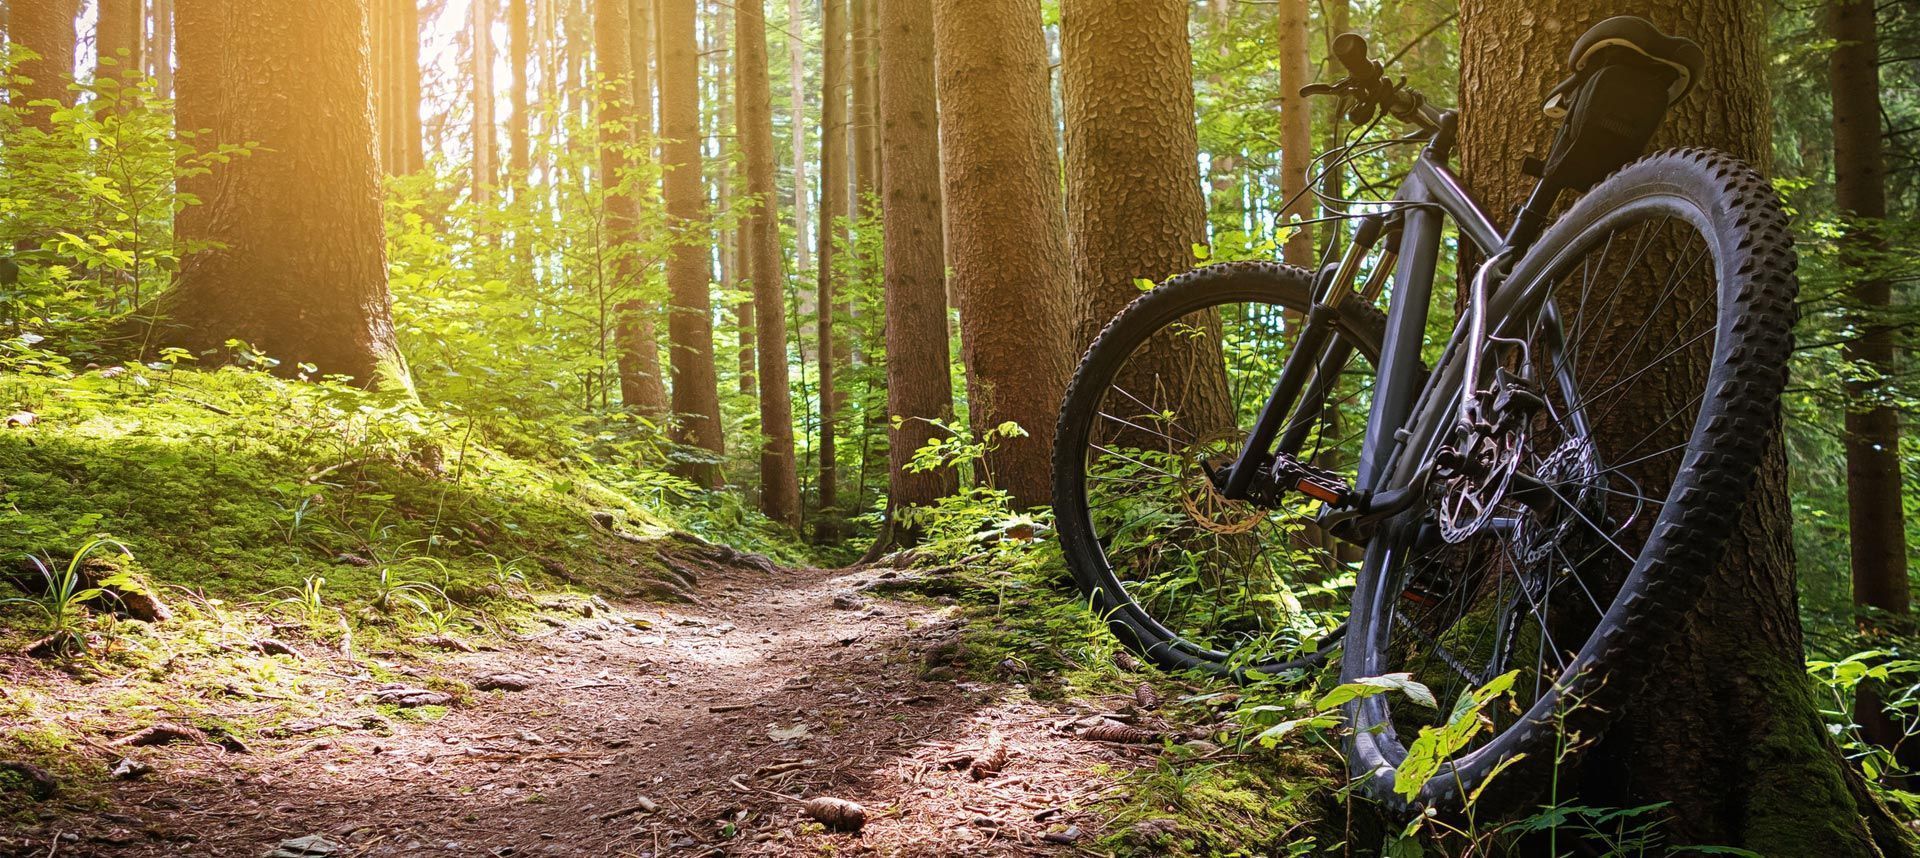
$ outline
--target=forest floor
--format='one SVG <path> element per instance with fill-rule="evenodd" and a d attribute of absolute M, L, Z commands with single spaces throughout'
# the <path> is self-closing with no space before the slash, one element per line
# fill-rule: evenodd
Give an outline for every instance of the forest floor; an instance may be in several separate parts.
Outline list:
<path fill-rule="evenodd" d="M 587 601 L 531 639 L 427 659 L 378 662 L 397 687 L 330 654 L 299 658 L 289 667 L 345 687 L 335 703 L 243 743 L 200 734 L 162 745 L 127 747 L 124 737 L 101 735 L 81 752 L 102 768 L 130 758 L 153 772 L 104 784 L 106 795 L 46 805 L 33 828 L 0 838 L 0 854 L 133 856 L 700 855 L 1068 855 L 1112 837 L 1114 808 L 1102 803 L 1129 792 L 1119 777 L 1154 765 L 1175 743 L 1129 744 L 1078 737 L 1101 714 L 1162 731 L 1172 728 L 1133 698 L 1038 700 L 1023 687 L 1020 663 L 1002 664 L 1003 677 L 968 680 L 966 622 L 951 598 L 884 595 L 913 586 L 914 571 L 790 569 L 739 554 L 740 561 L 704 565 L 695 603 L 675 606 Z M 499 674 L 525 690 L 464 691 L 429 718 L 373 702 L 384 689 L 485 688 Z M 858 834 L 834 832 L 806 816 L 795 798 L 839 797 L 864 805 L 868 822 Z M 5 683 L 49 681 L 43 663 L 11 654 L 0 661 Z M 968 772 L 967 760 L 1003 742 L 1007 759 L 998 771 Z M 1124 838 L 1145 844 L 1165 832 L 1137 819 Z M 277 705 L 241 696 L 233 701 L 240 709 Z M 1193 741 L 1202 756 L 1223 754 L 1211 743 Z"/>

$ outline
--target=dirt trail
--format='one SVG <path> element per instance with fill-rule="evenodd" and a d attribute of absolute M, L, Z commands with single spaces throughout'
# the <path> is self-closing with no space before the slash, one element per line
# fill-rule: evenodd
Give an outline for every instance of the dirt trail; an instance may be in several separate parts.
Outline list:
<path fill-rule="evenodd" d="M 676 606 L 630 603 L 567 624 L 509 650 L 455 656 L 446 663 L 415 666 L 420 674 L 469 679 L 510 671 L 533 680 L 524 692 L 475 692 L 435 722 L 396 721 L 391 732 L 358 730 L 257 741 L 246 755 L 203 744 L 140 749 L 158 771 L 142 780 L 114 783 L 109 808 L 81 817 L 58 818 L 12 842 L 13 854 L 68 856 L 260 856 L 289 838 L 318 835 L 339 847 L 338 856 L 1023 855 L 1073 854 L 1101 831 L 1098 798 L 1113 782 L 1092 769 L 1141 765 L 1147 749 L 1073 739 L 1060 725 L 1092 710 L 1032 702 L 1011 683 L 971 683 L 953 678 L 960 623 L 937 604 L 861 595 L 858 588 L 890 573 L 738 568 L 707 569 L 700 583 L 701 604 Z M 861 802 L 871 820 L 859 835 L 823 831 L 779 795 L 832 795 Z M 949 767 L 953 754 L 984 745 L 996 732 L 1011 752 L 1004 772 L 979 779 Z"/>

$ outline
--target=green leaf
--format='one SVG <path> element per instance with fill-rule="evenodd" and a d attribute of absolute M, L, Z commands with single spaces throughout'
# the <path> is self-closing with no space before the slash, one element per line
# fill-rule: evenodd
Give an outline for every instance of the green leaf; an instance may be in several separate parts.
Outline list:
<path fill-rule="evenodd" d="M 1315 710 L 1326 711 L 1341 706 L 1350 701 L 1367 698 L 1391 691 L 1400 691 L 1415 703 L 1431 709 L 1438 709 L 1434 695 L 1426 686 L 1412 679 L 1411 674 L 1402 672 L 1362 678 L 1337 686 L 1322 697 L 1315 705 Z"/>

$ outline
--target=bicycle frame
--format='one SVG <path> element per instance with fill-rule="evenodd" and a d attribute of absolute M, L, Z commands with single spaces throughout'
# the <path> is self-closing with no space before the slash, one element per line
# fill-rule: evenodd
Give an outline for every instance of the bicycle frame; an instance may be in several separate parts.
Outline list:
<path fill-rule="evenodd" d="M 1504 235 L 1446 164 L 1456 125 L 1455 114 L 1426 111 L 1413 119 L 1435 134 L 1390 202 L 1389 213 L 1364 215 L 1337 269 L 1318 278 L 1303 330 L 1226 481 L 1225 495 L 1243 498 L 1260 472 L 1277 455 L 1298 455 L 1325 393 L 1323 380 L 1343 366 L 1353 346 L 1339 341 L 1332 320 L 1344 300 L 1375 300 L 1381 270 L 1356 290 L 1357 271 L 1383 234 L 1397 232 L 1379 266 L 1393 266 L 1385 336 L 1377 364 L 1371 411 L 1352 499 L 1345 507 L 1324 509 L 1321 522 L 1393 512 L 1413 499 L 1432 470 L 1432 457 L 1451 422 L 1452 408 L 1418 407 L 1437 396 L 1456 397 L 1464 382 L 1463 344 L 1476 351 L 1518 311 L 1527 312 L 1526 289 L 1506 281 L 1482 303 L 1468 298 L 1441 360 L 1423 382 L 1420 371 L 1420 351 L 1431 309 L 1446 217 L 1455 222 L 1462 244 L 1470 244 L 1487 259 L 1513 261 L 1538 237 L 1557 188 L 1538 185 L 1511 230 Z M 1411 465 L 1399 457 L 1407 451 L 1418 451 Z M 1417 425 L 1407 424 L 1418 413 Z"/>

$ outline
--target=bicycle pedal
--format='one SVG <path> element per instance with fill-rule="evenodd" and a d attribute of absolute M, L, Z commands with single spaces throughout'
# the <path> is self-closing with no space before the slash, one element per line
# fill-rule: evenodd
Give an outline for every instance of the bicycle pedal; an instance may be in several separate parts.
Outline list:
<path fill-rule="evenodd" d="M 1289 455 L 1281 454 L 1276 457 L 1271 469 L 1274 481 L 1280 486 L 1297 492 L 1331 506 L 1344 506 L 1352 499 L 1352 492 L 1346 481 L 1333 471 L 1312 466 Z"/>

